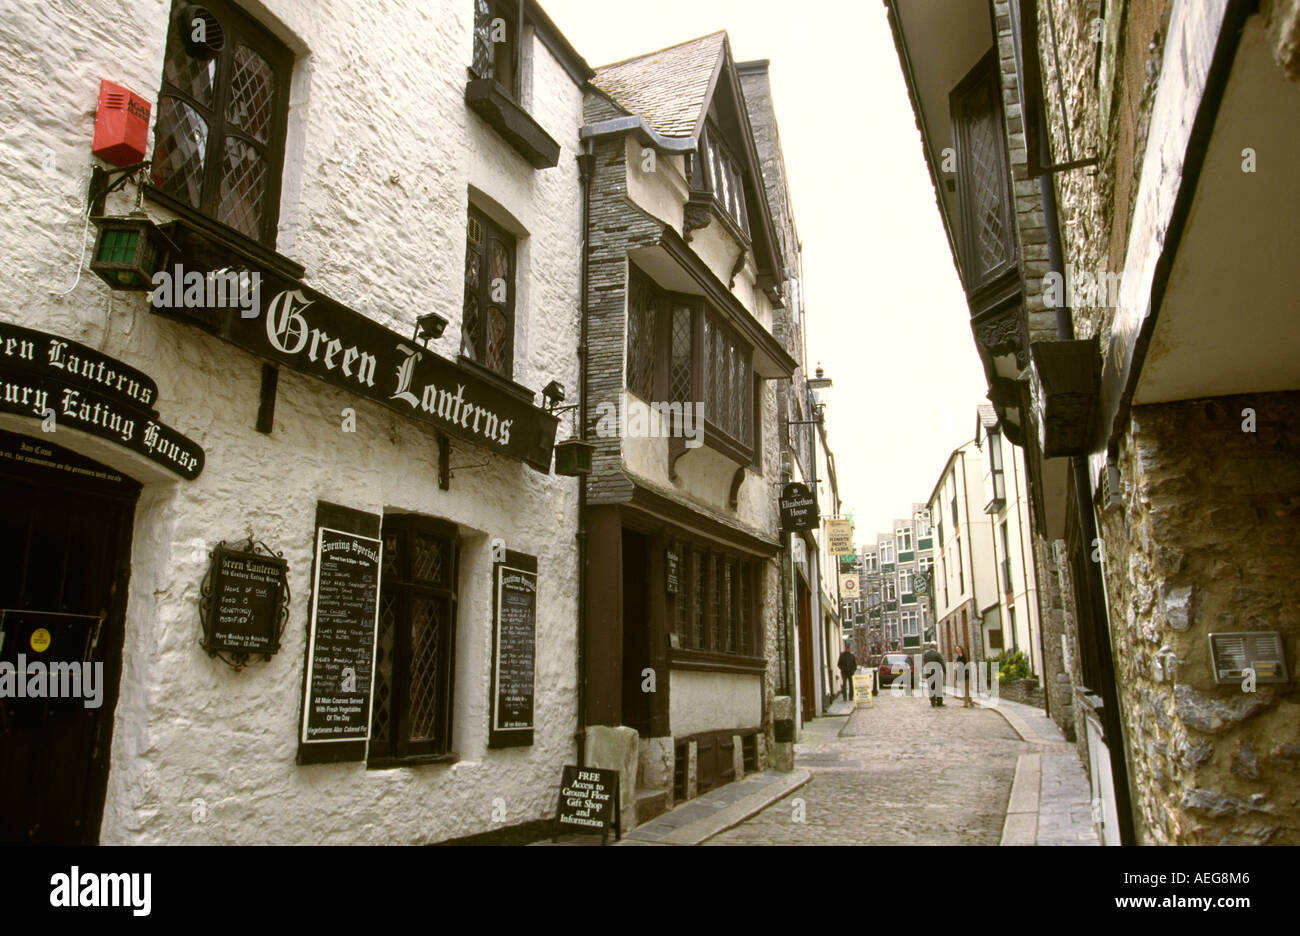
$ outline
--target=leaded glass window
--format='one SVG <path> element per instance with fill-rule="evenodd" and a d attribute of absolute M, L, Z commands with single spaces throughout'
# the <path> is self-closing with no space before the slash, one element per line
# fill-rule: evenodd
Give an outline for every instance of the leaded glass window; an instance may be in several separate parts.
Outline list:
<path fill-rule="evenodd" d="M 475 208 L 468 209 L 465 270 L 465 295 L 463 307 L 461 347 L 465 357 L 508 379 L 513 378 L 513 343 L 515 312 L 515 269 L 516 243 L 514 237 Z"/>
<path fill-rule="evenodd" d="M 291 56 L 283 45 L 241 10 L 221 0 L 211 0 L 200 17 L 195 15 L 196 7 L 178 3 L 172 9 L 159 94 L 151 179 L 156 190 L 182 208 L 199 212 L 258 242 L 274 246 L 278 214 Z"/>
<path fill-rule="evenodd" d="M 382 534 L 384 551 L 379 600 L 380 612 L 369 759 L 380 761 L 449 753 L 452 740 L 453 650 L 455 630 L 458 541 L 455 527 L 442 521 L 411 515 L 391 515 L 384 518 Z"/>

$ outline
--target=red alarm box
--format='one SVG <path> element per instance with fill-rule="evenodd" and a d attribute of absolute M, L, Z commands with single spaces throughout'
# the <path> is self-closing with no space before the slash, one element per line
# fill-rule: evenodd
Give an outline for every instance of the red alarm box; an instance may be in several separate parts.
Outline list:
<path fill-rule="evenodd" d="M 105 80 L 101 80 L 91 153 L 120 167 L 139 162 L 145 158 L 151 105 L 149 101 L 135 94 L 125 87 Z"/>

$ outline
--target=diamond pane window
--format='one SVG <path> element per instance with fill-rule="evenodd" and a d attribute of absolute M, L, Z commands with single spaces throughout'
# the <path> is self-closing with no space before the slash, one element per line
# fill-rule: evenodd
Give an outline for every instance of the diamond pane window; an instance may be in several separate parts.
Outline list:
<path fill-rule="evenodd" d="M 466 288 L 462 322 L 462 352 L 466 357 L 508 379 L 513 377 L 513 347 L 515 287 L 515 240 L 511 235 L 476 209 L 470 206 L 467 224 L 465 275 Z"/>
<path fill-rule="evenodd" d="M 174 97 L 161 97 L 156 132 L 156 143 L 152 167 L 153 182 L 165 191 L 195 208 L 200 207 L 205 173 L 205 161 L 207 149 L 208 125 L 195 109 Z"/>
<path fill-rule="evenodd" d="M 198 212 L 268 246 L 274 246 L 279 207 L 289 80 L 293 60 L 286 47 L 241 9 L 223 0 L 206 0 L 201 14 L 207 39 L 194 39 L 192 24 L 200 8 L 178 1 L 172 6 L 155 132 L 152 181 L 167 207 Z"/>
<path fill-rule="evenodd" d="M 217 219 L 256 240 L 260 229 L 261 214 L 266 185 L 266 164 L 255 147 L 236 137 L 227 137 L 222 167 L 221 196 L 217 213 Z"/>
<path fill-rule="evenodd" d="M 455 527 L 442 521 L 411 515 L 388 515 L 383 521 L 384 560 L 380 588 L 380 615 L 369 758 L 373 765 L 386 766 L 406 759 L 445 754 L 451 750 L 452 724 L 453 646 L 456 620 L 457 534 Z"/>
<path fill-rule="evenodd" d="M 266 143 L 271 122 L 274 97 L 274 74 L 268 62 L 254 51 L 245 45 L 236 45 L 234 60 L 234 72 L 231 79 L 231 88 L 226 110 L 227 121 L 250 134 L 259 142 Z"/>
<path fill-rule="evenodd" d="M 704 573 L 703 553 L 693 549 L 691 556 L 691 579 L 694 596 L 694 635 L 693 646 L 698 649 L 706 648 L 707 610 L 705 598 L 706 590 L 706 583 Z"/>
<path fill-rule="evenodd" d="M 686 305 L 674 305 L 672 315 L 672 341 L 670 371 L 670 396 L 672 400 L 684 402 L 692 400 L 692 357 L 691 353 L 693 316 L 691 307 Z"/>

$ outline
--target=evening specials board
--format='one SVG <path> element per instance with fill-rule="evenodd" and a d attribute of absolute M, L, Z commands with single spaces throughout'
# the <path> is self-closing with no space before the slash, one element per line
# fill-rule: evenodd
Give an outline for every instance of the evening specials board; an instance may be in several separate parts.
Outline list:
<path fill-rule="evenodd" d="M 318 529 L 302 737 L 302 743 L 365 741 L 369 738 L 374 657 L 378 617 L 378 595 L 382 540 L 323 527 Z"/>
<path fill-rule="evenodd" d="M 491 746 L 527 745 L 533 742 L 535 681 L 537 585 L 536 558 L 511 552 L 506 555 L 506 562 L 495 564 L 494 620 L 496 633 L 493 684 L 493 709 L 490 739 Z"/>
<path fill-rule="evenodd" d="M 271 654 L 279 650 L 280 611 L 288 563 L 277 557 L 233 550 L 219 546 L 214 550 L 211 594 L 209 598 L 208 619 L 209 637 L 205 648 L 211 651 L 229 651 L 253 654 Z"/>

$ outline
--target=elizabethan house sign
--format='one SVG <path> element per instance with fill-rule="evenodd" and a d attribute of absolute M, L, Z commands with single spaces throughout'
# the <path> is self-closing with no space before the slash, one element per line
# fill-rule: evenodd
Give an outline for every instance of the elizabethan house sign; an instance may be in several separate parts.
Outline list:
<path fill-rule="evenodd" d="M 260 276 L 260 295 L 266 299 L 265 308 L 248 317 L 238 309 L 197 307 L 176 296 L 155 295 L 156 311 L 200 324 L 214 334 L 256 355 L 350 391 L 440 429 L 447 434 L 526 463 L 544 473 L 549 471 L 558 418 L 533 405 L 531 399 L 508 391 L 469 369 L 442 357 L 291 278 L 269 270 L 253 270 L 250 261 L 229 251 L 228 263 L 237 263 Z M 170 235 L 178 243 L 186 266 L 212 256 L 215 248 L 196 231 L 179 223 Z"/>
<path fill-rule="evenodd" d="M 815 496 L 806 485 L 799 483 L 790 483 L 783 486 L 779 503 L 780 509 L 781 528 L 783 532 L 815 530 L 819 528 L 819 511 Z"/>
<path fill-rule="evenodd" d="M 198 445 L 160 421 L 154 405 L 159 391 L 151 377 L 96 350 L 61 337 L 0 321 L 0 411 L 52 421 L 54 427 L 69 426 L 103 438 L 138 453 L 186 479 L 195 479 L 204 467 L 204 452 Z"/>

